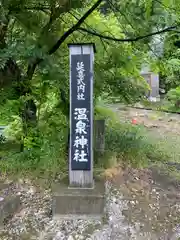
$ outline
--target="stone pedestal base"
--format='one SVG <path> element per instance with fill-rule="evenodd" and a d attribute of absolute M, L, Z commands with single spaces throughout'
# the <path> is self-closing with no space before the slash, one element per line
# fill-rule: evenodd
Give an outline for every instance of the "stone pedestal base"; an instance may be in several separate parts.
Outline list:
<path fill-rule="evenodd" d="M 94 188 L 90 189 L 80 188 L 71 188 L 69 187 L 65 184 L 61 183 L 54 186 L 53 190 L 54 194 L 53 199 L 53 217 L 56 219 L 71 219 L 69 220 L 76 219 L 101 219 L 103 215 L 104 211 L 105 201 L 105 189 L 104 182 L 99 181 L 94 183 Z"/>

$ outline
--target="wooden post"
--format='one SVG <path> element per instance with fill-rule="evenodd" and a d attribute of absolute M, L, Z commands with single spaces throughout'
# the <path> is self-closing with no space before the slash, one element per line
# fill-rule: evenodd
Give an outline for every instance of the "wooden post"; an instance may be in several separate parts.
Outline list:
<path fill-rule="evenodd" d="M 94 44 L 69 44 L 70 54 L 70 136 L 69 159 L 69 187 L 89 188 L 93 188 L 94 185 L 93 180 L 93 72 L 94 52 L 95 48 Z"/>
<path fill-rule="evenodd" d="M 105 149 L 105 120 L 95 120 L 94 123 L 94 147 L 95 151 L 96 151 L 101 154 L 103 154 Z"/>
<path fill-rule="evenodd" d="M 94 164 L 99 164 L 102 159 L 105 149 L 105 120 L 95 120 L 94 123 Z"/>

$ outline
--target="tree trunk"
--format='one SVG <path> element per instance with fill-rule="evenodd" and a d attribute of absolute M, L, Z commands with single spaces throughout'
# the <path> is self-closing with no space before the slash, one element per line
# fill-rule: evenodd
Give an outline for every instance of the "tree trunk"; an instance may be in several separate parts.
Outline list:
<path fill-rule="evenodd" d="M 18 66 L 14 60 L 12 59 L 10 59 L 6 61 L 4 68 L 0 69 L 0 88 L 2 89 L 10 87 L 14 87 L 14 90 L 20 84 L 21 80 L 21 75 L 20 70 Z"/>
<path fill-rule="evenodd" d="M 23 127 L 23 139 L 21 143 L 21 151 L 24 151 L 24 138 L 28 136 L 29 134 L 29 130 L 32 130 L 34 133 L 37 129 L 37 108 L 35 103 L 33 99 L 31 99 L 24 102 L 22 107 L 21 107 L 20 111 Z"/>

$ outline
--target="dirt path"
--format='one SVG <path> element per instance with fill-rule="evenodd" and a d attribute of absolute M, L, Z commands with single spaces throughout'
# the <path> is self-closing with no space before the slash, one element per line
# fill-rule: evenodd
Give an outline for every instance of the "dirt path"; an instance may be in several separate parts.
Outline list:
<path fill-rule="evenodd" d="M 177 240 L 180 236 L 180 219 L 179 215 L 180 211 L 180 185 L 170 179 L 155 169 L 143 169 L 143 170 L 127 168 L 121 171 L 117 175 L 113 177 L 113 194 L 117 205 L 116 213 L 118 213 L 119 206 L 124 206 L 120 211 L 124 217 L 123 221 L 125 230 L 123 236 L 120 232 L 122 229 L 122 222 L 117 220 L 117 229 L 113 231 L 117 233 L 109 239 L 113 240 L 118 239 L 131 240 L 129 239 L 146 240 L 155 240 L 159 239 L 168 240 Z"/>
<path fill-rule="evenodd" d="M 157 239 L 170 240 L 180 239 L 180 194 L 180 181 L 175 178 L 171 178 L 163 169 L 159 170 L 155 167 L 149 167 L 151 168 L 141 170 L 129 168 L 123 170 L 121 174 L 117 174 L 113 179 L 114 187 L 123 194 L 124 198 L 129 199 L 127 209 L 122 210 L 125 220 L 128 225 L 138 226 L 136 229 L 134 238 L 133 238 L 131 233 L 126 239 L 146 239 L 153 240 Z M 122 106 L 114 105 L 110 108 L 116 111 L 120 121 L 131 122 L 132 119 L 136 119 L 138 125 L 146 127 L 147 133 L 147 137 L 156 139 L 157 143 L 168 148 L 171 157 L 170 162 L 176 162 L 179 167 L 180 159 L 180 115 L 171 114 L 147 110 L 130 108 L 124 109 Z"/>
<path fill-rule="evenodd" d="M 109 105 L 109 107 L 115 111 L 118 115 L 120 119 L 120 120 L 127 121 L 131 121 L 133 117 L 137 119 L 137 123 L 143 125 L 148 128 L 153 130 L 153 128 L 155 128 L 157 132 L 162 134 L 167 133 L 175 134 L 180 136 L 180 114 L 174 114 L 157 111 L 140 109 L 132 108 L 124 108 L 124 106 L 116 104 L 117 105 Z"/>

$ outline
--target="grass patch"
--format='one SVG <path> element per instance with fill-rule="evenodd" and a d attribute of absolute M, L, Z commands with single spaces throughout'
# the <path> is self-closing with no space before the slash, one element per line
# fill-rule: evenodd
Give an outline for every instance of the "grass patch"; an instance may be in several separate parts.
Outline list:
<path fill-rule="evenodd" d="M 146 100 L 145 99 L 142 103 L 143 106 L 149 108 L 153 110 L 164 111 L 178 113 L 180 113 L 180 109 L 176 107 L 169 101 L 165 99 L 162 100 L 158 102 L 151 102 Z"/>
<path fill-rule="evenodd" d="M 20 145 L 18 143 L 10 141 L 6 141 L 6 142 L 0 144 L 0 158 L 1 160 L 6 159 L 9 153 L 14 153 L 19 152 L 20 148 Z"/>
<path fill-rule="evenodd" d="M 105 119 L 106 123 L 105 138 L 105 150 L 103 154 L 96 159 L 95 166 L 95 172 L 101 171 L 102 169 L 116 166 L 120 162 L 124 164 L 130 164 L 136 167 L 145 167 L 149 165 L 149 162 L 163 162 L 169 160 L 169 152 L 166 150 L 171 146 L 167 146 L 168 142 L 163 145 L 154 138 L 154 136 L 149 134 L 143 126 L 134 125 L 127 123 L 120 122 L 120 120 L 117 113 L 103 106 L 97 106 L 95 109 L 95 119 Z M 68 172 L 68 160 L 66 151 L 67 133 L 67 124 L 66 119 L 61 119 L 59 115 L 52 122 L 49 118 L 49 125 L 44 123 L 42 129 L 42 133 L 39 137 L 37 145 L 27 149 L 22 153 L 19 152 L 19 145 L 12 143 L 7 143 L 1 146 L 0 150 L 1 156 L 5 157 L 5 159 L 0 161 L 0 168 L 2 173 L 14 175 L 20 174 L 24 176 L 43 177 L 51 180 L 60 175 L 63 176 L 67 176 Z"/>
<path fill-rule="evenodd" d="M 158 150 L 160 152 L 165 155 L 166 155 L 166 161 L 175 162 L 180 162 L 180 147 L 179 149 L 180 143 L 180 137 L 178 134 L 174 134 L 166 133 L 166 135 L 159 135 L 161 134 L 156 135 L 152 132 L 147 132 L 146 137 L 147 139 L 148 137 L 148 141 L 154 142 L 154 144 Z"/>
<path fill-rule="evenodd" d="M 150 161 L 154 162 L 159 161 L 163 162 L 167 160 L 169 156 L 167 152 L 161 147 L 157 144 L 156 140 L 153 136 L 149 137 L 147 130 L 142 126 L 137 125 L 133 125 L 129 123 L 124 123 L 120 121 L 117 114 L 113 112 L 109 109 L 103 107 L 99 107 L 97 113 L 97 117 L 106 119 L 105 144 L 106 148 L 103 156 L 98 160 L 98 164 L 102 167 L 107 167 L 112 166 L 118 163 L 118 162 L 122 162 L 126 164 L 130 164 L 136 167 L 143 167 L 148 165 Z"/>
<path fill-rule="evenodd" d="M 63 175 L 66 171 L 67 173 L 67 161 L 65 157 L 58 152 L 56 147 L 52 147 L 50 146 L 45 150 L 47 151 L 43 150 L 36 149 L 24 150 L 26 151 L 20 153 L 19 151 L 13 151 L 12 147 L 10 148 L 8 152 L 4 150 L 4 159 L 0 161 L 0 165 L 1 171 L 2 174 L 14 176 L 16 175 L 24 177 L 34 177 L 32 178 L 40 177 L 49 179 L 53 178 L 53 179 L 62 174 Z"/>
<path fill-rule="evenodd" d="M 62 113 L 57 113 L 54 115 L 50 116 L 47 121 L 41 121 L 39 127 L 39 131 L 35 137 L 36 138 L 31 138 L 31 134 L 27 139 L 25 148 L 24 152 L 20 152 L 20 147 L 18 143 L 12 142 L 6 142 L 5 144 L 1 144 L 0 149 L 0 153 L 1 159 L 0 164 L 1 174 L 7 174 L 13 176 L 17 175 L 48 178 L 49 179 L 54 178 L 58 175 L 67 174 L 68 164 L 66 148 L 67 146 L 67 133 L 68 128 L 66 119 L 62 117 Z"/>

